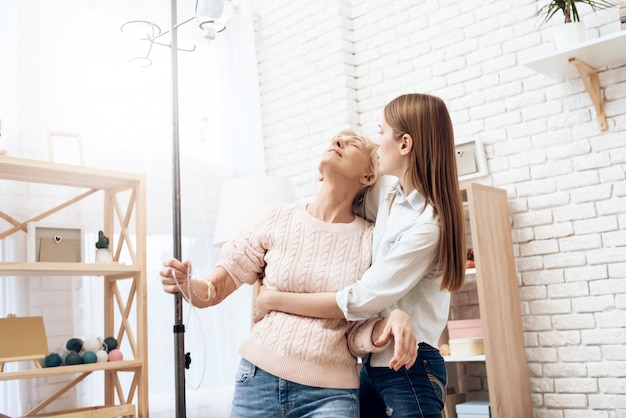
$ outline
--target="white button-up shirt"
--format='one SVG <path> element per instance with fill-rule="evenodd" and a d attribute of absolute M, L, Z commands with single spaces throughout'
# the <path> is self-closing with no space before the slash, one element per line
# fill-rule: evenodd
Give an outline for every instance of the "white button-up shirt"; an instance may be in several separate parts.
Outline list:
<path fill-rule="evenodd" d="M 439 218 L 431 205 L 424 206 L 424 197 L 416 190 L 405 196 L 395 177 L 386 176 L 380 180 L 378 194 L 378 207 L 373 239 L 373 256 L 372 265 L 365 273 L 360 281 L 338 292 L 336 296 L 337 303 L 347 320 L 357 320 L 366 319 L 377 313 L 384 318 L 395 308 L 401 309 L 411 316 L 418 342 L 424 342 L 437 348 L 439 338 L 447 322 L 450 303 L 450 292 L 440 290 L 442 276 L 441 272 L 436 272 L 440 234 Z M 372 354 L 370 360 L 371 366 L 386 367 L 393 356 L 393 344 L 382 353 Z"/>

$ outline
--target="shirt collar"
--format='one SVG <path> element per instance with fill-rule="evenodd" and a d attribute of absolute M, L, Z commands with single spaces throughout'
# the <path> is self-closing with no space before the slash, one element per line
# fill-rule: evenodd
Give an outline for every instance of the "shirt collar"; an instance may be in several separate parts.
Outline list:
<path fill-rule="evenodd" d="M 406 204 L 410 206 L 417 211 L 421 211 L 424 207 L 425 200 L 421 193 L 416 189 L 412 191 L 406 196 L 404 192 L 401 187 L 399 182 L 397 182 L 394 187 L 390 189 L 387 195 L 387 201 L 393 200 L 392 206 L 394 204 L 402 205 Z M 395 195 L 395 198 L 392 197 Z"/>

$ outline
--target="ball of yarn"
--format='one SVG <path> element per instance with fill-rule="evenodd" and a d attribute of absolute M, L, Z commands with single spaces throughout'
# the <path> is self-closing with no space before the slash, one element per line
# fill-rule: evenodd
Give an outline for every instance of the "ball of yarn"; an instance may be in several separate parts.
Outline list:
<path fill-rule="evenodd" d="M 103 348 L 103 343 L 101 339 L 97 338 L 88 338 L 90 339 L 86 339 L 83 345 L 83 350 L 85 351 L 94 352 L 94 353 Z"/>
<path fill-rule="evenodd" d="M 83 342 L 81 339 L 77 338 L 72 338 L 68 340 L 66 344 L 66 348 L 70 351 L 77 353 L 81 352 L 83 348 Z"/>
<path fill-rule="evenodd" d="M 62 360 L 61 356 L 57 353 L 50 353 L 49 355 L 45 357 L 44 362 L 45 367 L 57 367 L 61 365 L 62 364 Z"/>
<path fill-rule="evenodd" d="M 82 359 L 85 364 L 87 364 L 96 363 L 98 359 L 96 353 L 91 351 L 85 351 L 82 355 Z"/>
<path fill-rule="evenodd" d="M 97 362 L 99 363 L 108 361 L 108 353 L 104 350 L 99 350 L 95 353 L 97 357 Z"/>
<path fill-rule="evenodd" d="M 112 350 L 111 350 L 108 355 L 108 361 L 118 361 L 123 360 L 123 355 L 121 351 L 116 349 Z"/>
<path fill-rule="evenodd" d="M 65 360 L 65 364 L 69 366 L 73 365 L 82 364 L 83 364 L 83 360 L 80 354 L 79 354 L 75 352 L 71 352 L 66 356 Z"/>
<path fill-rule="evenodd" d="M 105 338 L 104 343 L 106 345 L 106 349 L 109 354 L 112 350 L 113 350 L 117 349 L 118 345 L 118 342 L 114 337 L 110 336 Z"/>

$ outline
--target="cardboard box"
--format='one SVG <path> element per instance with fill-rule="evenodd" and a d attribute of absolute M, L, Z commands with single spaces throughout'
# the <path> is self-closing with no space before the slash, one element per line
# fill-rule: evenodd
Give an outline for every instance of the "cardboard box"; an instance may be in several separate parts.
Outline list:
<path fill-rule="evenodd" d="M 473 400 L 457 404 L 456 407 L 457 418 L 490 418 L 490 405 L 488 400 Z"/>
<path fill-rule="evenodd" d="M 449 342 L 450 351 L 450 355 L 455 356 L 468 356 L 479 355 L 484 354 L 484 342 L 483 338 L 461 338 L 459 339 L 450 339 Z"/>
<path fill-rule="evenodd" d="M 448 329 L 449 339 L 470 338 L 483 338 L 482 328 L 482 324 L 480 319 L 468 319 L 466 320 L 449 320 L 447 325 Z"/>

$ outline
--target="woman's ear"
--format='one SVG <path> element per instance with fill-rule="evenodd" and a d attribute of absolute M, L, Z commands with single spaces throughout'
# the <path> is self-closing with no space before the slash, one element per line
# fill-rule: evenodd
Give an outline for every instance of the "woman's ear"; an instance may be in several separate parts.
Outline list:
<path fill-rule="evenodd" d="M 368 186 L 374 184 L 375 180 L 375 176 L 374 173 L 370 172 L 368 172 L 361 177 L 361 183 L 366 186 Z"/>
<path fill-rule="evenodd" d="M 413 146 L 413 140 L 410 134 L 403 134 L 403 135 L 400 141 L 401 143 L 400 150 L 400 154 L 403 155 L 408 155 L 410 152 Z"/>

